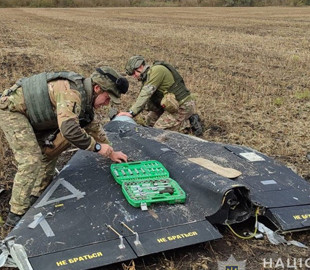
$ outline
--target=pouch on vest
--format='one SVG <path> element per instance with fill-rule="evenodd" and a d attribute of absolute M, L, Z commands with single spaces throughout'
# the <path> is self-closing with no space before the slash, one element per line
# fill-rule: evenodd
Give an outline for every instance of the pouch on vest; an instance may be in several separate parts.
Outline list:
<path fill-rule="evenodd" d="M 48 159 L 52 159 L 58 156 L 64 151 L 70 147 L 70 142 L 65 139 L 61 133 L 62 132 L 58 132 L 54 139 L 51 141 L 50 139 L 50 144 L 45 143 L 46 146 L 43 148 L 43 152 L 47 157 Z"/>
<path fill-rule="evenodd" d="M 161 101 L 161 105 L 164 110 L 170 113 L 176 113 L 179 109 L 179 103 L 176 98 L 176 96 L 172 93 L 166 93 Z"/>

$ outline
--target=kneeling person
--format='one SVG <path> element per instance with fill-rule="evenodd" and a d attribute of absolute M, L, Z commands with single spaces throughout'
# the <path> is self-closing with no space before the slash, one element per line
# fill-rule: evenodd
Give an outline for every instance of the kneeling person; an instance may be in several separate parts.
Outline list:
<path fill-rule="evenodd" d="M 118 115 L 126 115 L 132 117 L 134 117 L 140 113 L 144 108 L 149 112 L 145 121 L 147 126 L 152 126 L 156 128 L 165 129 L 187 133 L 192 128 L 191 124 L 192 120 L 199 119 L 197 114 L 195 114 L 195 102 L 192 97 L 190 92 L 185 85 L 183 79 L 173 66 L 163 61 L 155 61 L 152 66 L 147 65 L 143 57 L 139 55 L 137 56 L 132 56 L 128 61 L 125 67 L 127 74 L 142 82 L 142 87 L 136 101 L 131 107 L 128 112 L 122 112 Z M 191 130 L 198 136 L 202 135 L 201 125 L 195 130 Z"/>

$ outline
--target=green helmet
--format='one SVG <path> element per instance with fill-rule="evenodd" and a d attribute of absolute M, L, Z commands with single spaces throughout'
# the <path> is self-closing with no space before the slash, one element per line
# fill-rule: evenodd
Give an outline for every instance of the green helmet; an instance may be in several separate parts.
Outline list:
<path fill-rule="evenodd" d="M 95 72 L 93 72 L 91 76 L 92 82 L 99 85 L 103 91 L 107 91 L 112 100 L 115 104 L 120 104 L 120 99 L 121 94 L 125 94 L 128 90 L 129 84 L 127 79 L 123 77 L 113 69 L 111 67 L 107 66 L 103 66 L 103 67 L 98 68 L 97 67 Z"/>
<path fill-rule="evenodd" d="M 131 76 L 132 75 L 134 74 L 135 69 L 139 68 L 143 63 L 144 66 L 145 62 L 145 61 L 143 57 L 144 56 L 138 55 L 131 57 L 126 64 L 125 69 L 127 74 Z"/>

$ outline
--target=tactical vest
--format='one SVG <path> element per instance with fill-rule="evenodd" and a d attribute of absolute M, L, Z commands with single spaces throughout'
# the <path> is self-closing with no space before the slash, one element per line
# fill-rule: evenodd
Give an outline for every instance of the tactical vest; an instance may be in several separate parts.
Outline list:
<path fill-rule="evenodd" d="M 54 80 L 64 79 L 69 81 L 71 88 L 78 90 L 81 96 L 81 111 L 79 118 L 81 126 L 85 126 L 93 120 L 93 109 L 90 98 L 92 93 L 87 93 L 87 89 L 85 88 L 83 83 L 84 79 L 81 75 L 73 72 L 58 72 L 42 73 L 26 78 L 20 79 L 16 84 L 22 87 L 28 116 L 31 124 L 35 130 L 41 130 L 56 129 L 58 128 L 57 121 L 57 116 L 53 109 L 49 96 L 47 83 Z"/>
<path fill-rule="evenodd" d="M 176 97 L 177 101 L 179 102 L 186 98 L 186 97 L 190 95 L 190 92 L 185 85 L 184 81 L 182 77 L 174 67 L 168 63 L 167 63 L 163 61 L 154 61 L 153 66 L 157 65 L 161 65 L 166 67 L 172 74 L 175 82 L 174 83 L 168 90 L 169 93 L 173 93 Z M 153 96 L 152 100 L 155 104 L 160 103 L 161 99 L 162 99 L 165 93 L 159 92 L 161 91 L 156 91 Z"/>

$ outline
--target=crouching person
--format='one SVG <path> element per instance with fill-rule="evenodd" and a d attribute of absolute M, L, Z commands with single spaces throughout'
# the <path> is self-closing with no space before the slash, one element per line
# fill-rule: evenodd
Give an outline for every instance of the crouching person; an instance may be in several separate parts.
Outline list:
<path fill-rule="evenodd" d="M 145 109 L 148 111 L 146 118 L 145 124 L 156 128 L 165 129 L 187 133 L 192 133 L 197 136 L 201 136 L 203 132 L 199 116 L 196 113 L 195 102 L 190 92 L 184 83 L 183 79 L 176 69 L 171 65 L 163 61 L 155 61 L 151 66 L 146 64 L 145 60 L 141 55 L 137 55 L 131 57 L 126 64 L 125 68 L 127 74 L 142 82 L 142 87 L 136 101 L 127 112 L 122 112 L 118 115 L 126 115 L 133 118 Z"/>
<path fill-rule="evenodd" d="M 10 227 L 14 226 L 50 183 L 52 181 L 58 156 L 71 145 L 84 150 L 93 151 L 116 162 L 127 162 L 127 155 L 119 151 L 115 151 L 109 144 L 102 128 L 95 116 L 95 110 L 102 106 L 106 106 L 111 102 L 119 104 L 121 95 L 128 91 L 128 80 L 122 77 L 112 68 L 105 66 L 95 70 L 87 79 L 74 72 L 41 73 L 18 81 L 11 88 L 4 91 L 0 99 L 0 127 L 3 131 L 17 161 L 17 172 L 14 179 L 12 194 L 10 201 L 10 210 L 5 225 Z"/>

